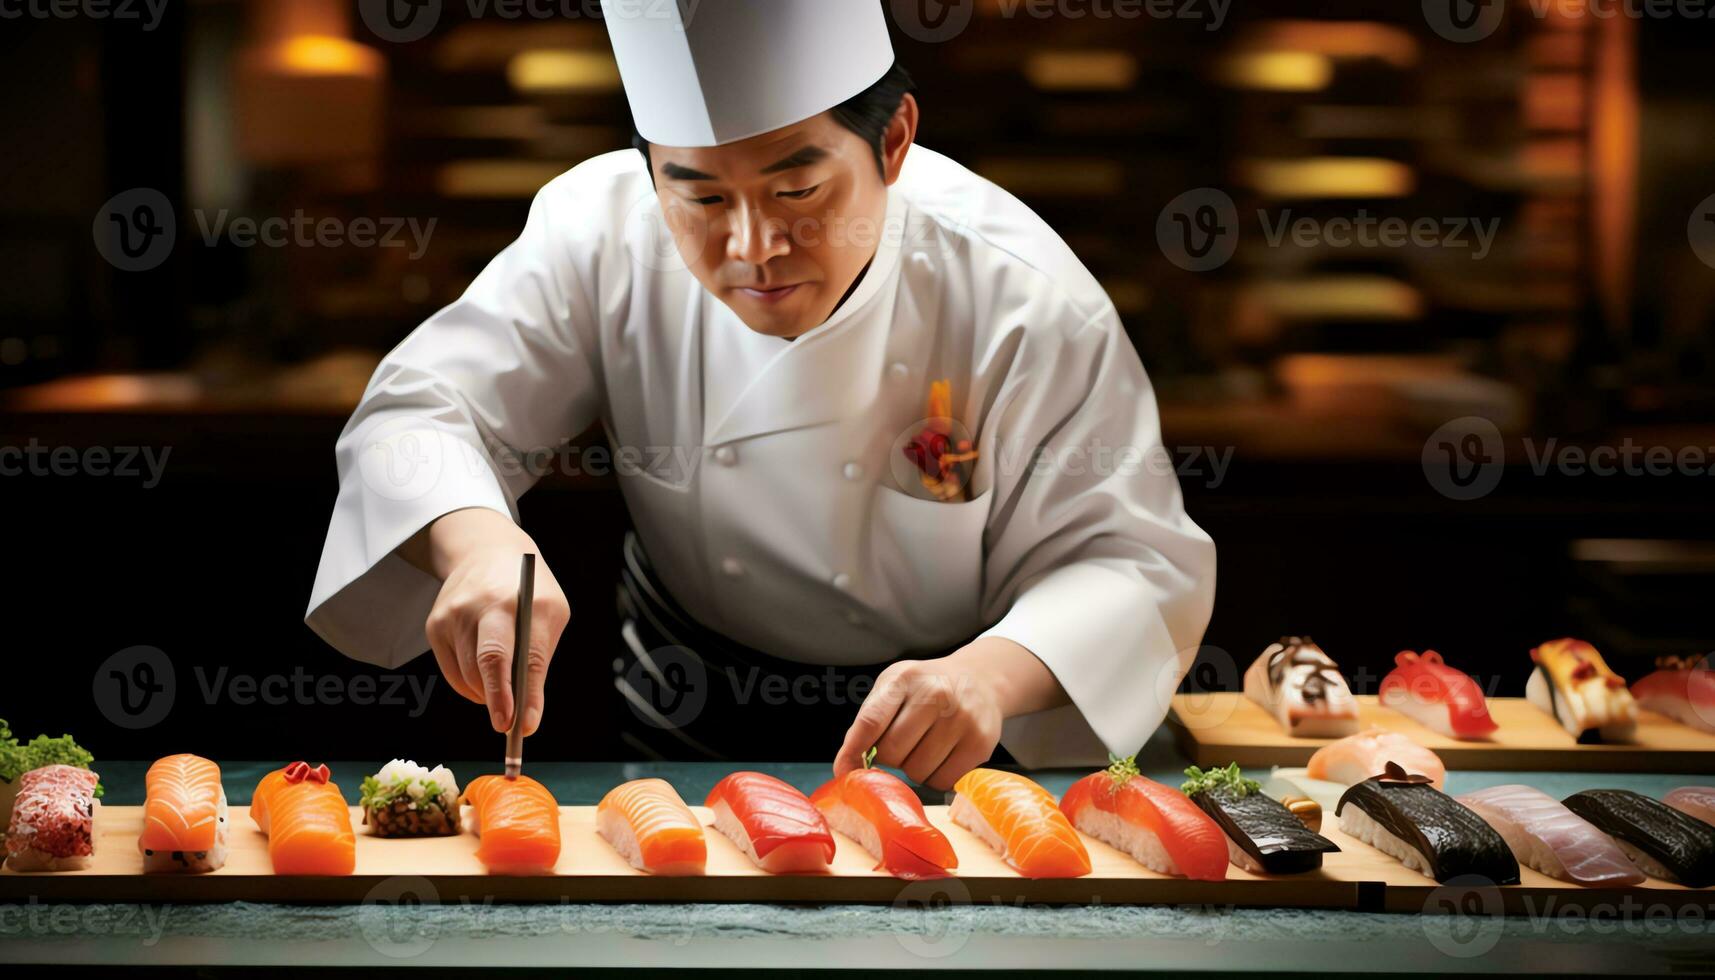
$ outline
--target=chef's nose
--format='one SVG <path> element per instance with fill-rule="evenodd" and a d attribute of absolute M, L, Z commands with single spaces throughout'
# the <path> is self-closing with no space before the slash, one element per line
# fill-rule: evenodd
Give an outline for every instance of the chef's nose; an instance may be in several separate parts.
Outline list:
<path fill-rule="evenodd" d="M 732 212 L 733 227 L 728 240 L 729 259 L 757 266 L 765 264 L 769 259 L 787 254 L 791 250 L 786 224 L 777 218 L 771 218 L 762 209 L 741 205 Z"/>

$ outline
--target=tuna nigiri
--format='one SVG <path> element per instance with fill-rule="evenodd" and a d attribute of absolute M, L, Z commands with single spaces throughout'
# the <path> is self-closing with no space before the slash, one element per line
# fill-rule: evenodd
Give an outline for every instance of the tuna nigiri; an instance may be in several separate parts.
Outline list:
<path fill-rule="evenodd" d="M 145 873 L 186 872 L 197 873 L 215 870 L 225 865 L 228 837 L 227 802 L 216 763 L 189 753 L 164 757 L 152 764 L 146 775 L 146 798 L 143 828 L 138 840 Z"/>
<path fill-rule="evenodd" d="M 1587 885 L 1618 886 L 1640 884 L 1645 878 L 1608 835 L 1545 793 L 1521 784 L 1498 785 L 1455 798 L 1476 813 L 1500 834 L 1519 862 L 1551 877 Z"/>
<path fill-rule="evenodd" d="M 809 799 L 824 815 L 833 829 L 853 839 L 878 860 L 877 868 L 903 879 L 938 878 L 947 876 L 947 869 L 957 867 L 957 859 L 949 840 L 931 824 L 917 795 L 900 779 L 880 769 L 854 769 L 824 784 Z"/>
<path fill-rule="evenodd" d="M 628 781 L 608 792 L 597 806 L 597 832 L 636 868 L 661 876 L 691 876 L 704 874 L 707 849 L 702 825 L 670 784 L 658 777 Z"/>
<path fill-rule="evenodd" d="M 823 813 L 792 785 L 763 773 L 743 771 L 730 774 L 715 785 L 704 804 L 715 810 L 715 828 L 747 854 L 760 868 L 773 873 L 825 872 L 835 853 L 835 842 Z"/>
<path fill-rule="evenodd" d="M 1662 801 L 1669 806 L 1708 824 L 1715 825 L 1715 787 L 1701 786 L 1688 786 L 1674 789 L 1664 795 Z"/>
<path fill-rule="evenodd" d="M 481 839 L 476 855 L 491 874 L 516 875 L 551 874 L 560 855 L 561 840 L 558 804 L 549 791 L 537 781 L 522 775 L 510 778 L 484 774 L 472 780 L 465 790 L 462 803 L 468 810 L 460 809 L 463 820 Z"/>
<path fill-rule="evenodd" d="M 1383 678 L 1379 690 L 1379 703 L 1409 717 L 1433 731 L 1452 738 L 1478 740 L 1490 736 L 1498 727 L 1489 714 L 1482 690 L 1474 679 L 1462 672 L 1445 665 L 1439 652 L 1428 650 L 1420 655 L 1412 651 L 1402 651 L 1395 656 L 1396 667 Z"/>
<path fill-rule="evenodd" d="M 349 809 L 336 784 L 331 782 L 325 764 L 313 769 L 301 761 L 265 775 L 253 793 L 249 812 L 260 830 L 269 837 L 269 855 L 276 875 L 350 875 L 355 867 L 355 837 Z"/>
<path fill-rule="evenodd" d="M 1079 877 L 1091 871 L 1089 856 L 1076 831 L 1049 792 L 1024 776 L 980 767 L 965 774 L 955 784 L 955 794 L 950 810 L 951 819 L 983 840 L 1023 876 L 1031 878 Z"/>
<path fill-rule="evenodd" d="M 1633 683 L 1629 690 L 1639 707 L 1665 715 L 1679 722 L 1706 732 L 1715 733 L 1715 672 L 1704 662 L 1688 662 L 1675 659 Z"/>
<path fill-rule="evenodd" d="M 1122 850 L 1147 867 L 1160 873 L 1212 881 L 1225 880 L 1228 857 L 1227 839 L 1215 821 L 1184 794 L 1140 775 L 1133 760 L 1116 760 L 1108 770 L 1092 774 L 1074 783 L 1061 798 L 1060 807 L 1077 830 Z"/>
<path fill-rule="evenodd" d="M 1409 773 L 1427 775 L 1436 789 L 1441 789 L 1445 781 L 1445 767 L 1437 755 L 1406 736 L 1381 729 L 1373 728 L 1333 742 L 1317 750 L 1308 761 L 1305 774 L 1312 779 L 1326 780 L 1350 786 L 1383 772 L 1390 761 L 1396 763 Z"/>

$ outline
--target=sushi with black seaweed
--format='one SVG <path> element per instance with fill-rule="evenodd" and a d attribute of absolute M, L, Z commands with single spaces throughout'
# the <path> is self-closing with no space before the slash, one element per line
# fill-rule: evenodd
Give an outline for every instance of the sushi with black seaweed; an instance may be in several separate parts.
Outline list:
<path fill-rule="evenodd" d="M 1205 771 L 1193 766 L 1184 771 L 1188 777 L 1181 790 L 1215 820 L 1227 838 L 1229 858 L 1234 865 L 1253 873 L 1294 874 L 1320 869 L 1324 853 L 1339 851 L 1337 845 L 1309 829 L 1300 817 L 1279 801 L 1261 792 L 1259 782 L 1244 777 L 1237 764 Z"/>
<path fill-rule="evenodd" d="M 1335 808 L 1341 830 L 1440 882 L 1467 875 L 1479 876 L 1497 884 L 1516 884 L 1520 881 L 1518 863 L 1504 838 L 1478 814 L 1434 787 L 1427 776 L 1409 773 L 1390 761 L 1383 773 L 1350 786 Z"/>

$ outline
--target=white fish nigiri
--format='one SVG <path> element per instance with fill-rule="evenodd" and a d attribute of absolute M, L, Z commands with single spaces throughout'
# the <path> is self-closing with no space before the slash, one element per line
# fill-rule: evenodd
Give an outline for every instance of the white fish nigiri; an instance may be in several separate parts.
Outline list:
<path fill-rule="evenodd" d="M 1665 794 L 1662 801 L 1669 806 L 1703 822 L 1715 825 L 1715 787 L 1703 786 L 1688 786 L 1674 789 Z"/>
<path fill-rule="evenodd" d="M 1622 886 L 1642 883 L 1646 876 L 1629 860 L 1613 839 L 1558 801 L 1537 789 L 1510 783 L 1462 795 L 1455 799 L 1480 815 L 1504 838 L 1518 861 L 1548 876 L 1585 885 Z"/>

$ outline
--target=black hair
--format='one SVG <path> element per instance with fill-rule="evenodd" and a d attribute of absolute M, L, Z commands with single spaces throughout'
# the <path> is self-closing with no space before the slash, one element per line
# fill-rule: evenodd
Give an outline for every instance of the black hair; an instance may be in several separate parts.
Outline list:
<path fill-rule="evenodd" d="M 909 72 L 896 60 L 882 77 L 863 91 L 829 110 L 839 123 L 865 141 L 871 148 L 879 170 L 885 175 L 885 163 L 882 156 L 882 143 L 889 124 L 901 105 L 905 94 L 915 91 L 916 86 Z M 648 142 L 633 125 L 631 143 L 643 156 L 652 181 L 654 177 Z"/>

